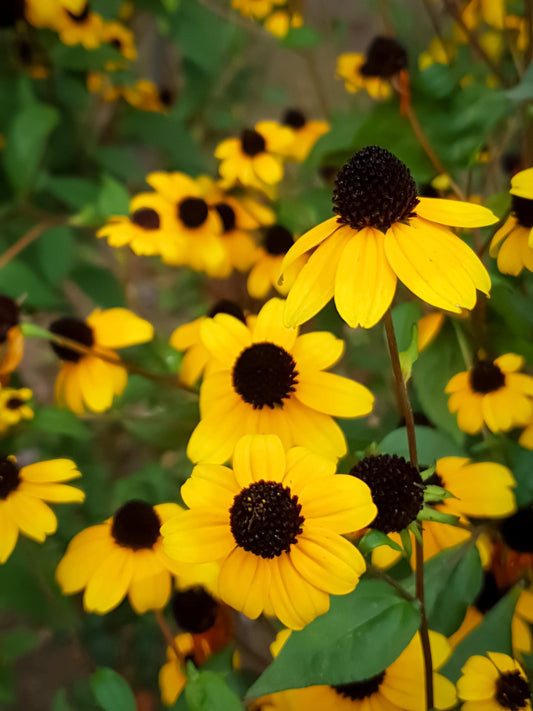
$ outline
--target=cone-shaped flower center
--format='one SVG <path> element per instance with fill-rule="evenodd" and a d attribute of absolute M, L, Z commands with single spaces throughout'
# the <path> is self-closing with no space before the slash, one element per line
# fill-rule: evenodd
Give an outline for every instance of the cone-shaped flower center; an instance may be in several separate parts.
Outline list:
<path fill-rule="evenodd" d="M 520 553 L 533 553 L 533 508 L 529 507 L 520 510 L 503 521 L 501 525 L 501 534 L 506 545 L 513 550 Z"/>
<path fill-rule="evenodd" d="M 55 321 L 51 325 L 49 330 L 55 334 L 77 342 L 89 348 L 93 346 L 94 342 L 94 337 L 92 329 L 83 320 L 69 317 L 65 317 Z M 51 342 L 51 347 L 61 360 L 63 360 L 76 363 L 80 361 L 83 355 L 67 347 Z"/>
<path fill-rule="evenodd" d="M 369 679 L 354 683 L 332 686 L 336 693 L 343 697 L 353 700 L 361 700 L 371 696 L 377 692 L 385 677 L 385 670 L 379 674 Z"/>
<path fill-rule="evenodd" d="M 294 241 L 292 234 L 284 227 L 276 224 L 271 226 L 266 230 L 264 240 L 264 245 L 267 252 L 274 256 L 278 256 L 286 254 L 293 245 Z"/>
<path fill-rule="evenodd" d="M 368 77 L 379 77 L 385 79 L 389 79 L 403 69 L 407 68 L 407 53 L 404 47 L 393 38 L 377 36 L 372 42 L 366 53 L 366 61 L 360 69 L 361 74 Z"/>
<path fill-rule="evenodd" d="M 470 372 L 470 384 L 473 390 L 478 393 L 485 394 L 496 391 L 505 385 L 505 376 L 500 369 L 494 362 L 486 360 L 480 360 L 475 364 Z"/>
<path fill-rule="evenodd" d="M 283 400 L 290 397 L 290 393 L 295 390 L 296 378 L 298 374 L 295 362 L 291 355 L 281 347 L 269 342 L 261 342 L 244 349 L 239 356 L 234 366 L 232 376 L 234 389 L 244 401 L 252 405 L 256 409 L 261 409 L 266 406 L 272 409 L 276 406 L 283 406 Z"/>
<path fill-rule="evenodd" d="M 178 217 L 184 225 L 190 228 L 196 228 L 202 225 L 206 220 L 208 216 L 208 207 L 205 201 L 199 198 L 190 197 L 185 199 L 178 204 Z"/>
<path fill-rule="evenodd" d="M 159 536 L 161 523 L 159 518 L 153 508 L 148 503 L 138 500 L 131 500 L 123 505 L 114 515 L 111 532 L 116 542 L 121 546 L 136 550 L 152 548 Z"/>
<path fill-rule="evenodd" d="M 532 200 L 514 195 L 512 197 L 512 209 L 520 225 L 529 228 L 533 228 L 533 200 Z"/>
<path fill-rule="evenodd" d="M 7 335 L 10 329 L 19 323 L 20 308 L 16 302 L 10 298 L 2 295 L 0 298 L 0 343 L 4 343 L 7 339 Z"/>
<path fill-rule="evenodd" d="M 373 500 L 378 509 L 378 514 L 370 526 L 384 533 L 397 532 L 407 527 L 416 517 L 423 505 L 423 496 L 424 484 L 418 471 L 402 457 L 395 455 L 380 455 L 371 457 L 366 457 L 350 470 L 350 474 L 364 481 L 370 488 Z"/>
<path fill-rule="evenodd" d="M 0 500 L 5 499 L 9 496 L 9 494 L 16 490 L 20 483 L 19 470 L 17 466 L 9 459 L 2 457 L 0 459 Z"/>
<path fill-rule="evenodd" d="M 224 232 L 229 232 L 235 229 L 236 221 L 236 217 L 234 209 L 227 203 L 222 202 L 216 204 L 215 208 L 221 219 L 223 224 L 223 228 Z"/>
<path fill-rule="evenodd" d="M 516 711 L 527 706 L 527 702 L 531 697 L 529 686 L 527 681 L 517 669 L 516 671 L 504 673 L 499 678 L 496 684 L 496 700 L 503 707 Z"/>
<path fill-rule="evenodd" d="M 200 634 L 211 628 L 215 622 L 217 615 L 218 605 L 215 599 L 201 586 L 195 586 L 183 591 L 179 591 L 174 594 L 171 601 L 171 606 L 177 625 L 184 631 L 194 634 Z"/>
<path fill-rule="evenodd" d="M 215 304 L 210 310 L 208 314 L 211 318 L 220 313 L 224 313 L 233 316 L 238 319 L 244 323 L 247 323 L 243 312 L 240 306 L 234 302 L 226 299 L 222 299 L 215 303 Z"/>
<path fill-rule="evenodd" d="M 251 157 L 255 156 L 265 151 L 266 147 L 266 142 L 263 136 L 257 131 L 249 129 L 244 129 L 241 134 L 241 143 L 243 152 L 247 155 Z"/>
<path fill-rule="evenodd" d="M 296 536 L 302 532 L 304 517 L 300 515 L 301 506 L 296 495 L 292 496 L 290 489 L 277 482 L 261 480 L 252 484 L 235 497 L 230 512 L 230 524 L 232 533 L 237 544 L 245 550 L 266 559 L 271 559 L 289 551 L 292 544 L 296 543 Z"/>
<path fill-rule="evenodd" d="M 130 221 L 137 226 L 147 230 L 157 230 L 160 226 L 160 218 L 158 213 L 153 208 L 140 208 L 133 213 L 130 217 Z"/>
<path fill-rule="evenodd" d="M 376 146 L 369 146 L 356 153 L 346 165 L 337 174 L 333 199 L 335 213 L 339 215 L 339 223 L 350 225 L 355 231 L 366 227 L 374 227 L 384 232 L 393 224 L 413 216 L 415 208 L 418 203 L 416 185 L 407 167 L 389 151 Z"/>
<path fill-rule="evenodd" d="M 290 127 L 294 129 L 298 129 L 303 127 L 306 123 L 306 117 L 300 110 L 296 109 L 288 109 L 285 113 L 282 120 L 283 124 Z"/>
<path fill-rule="evenodd" d="M 24 406 L 24 401 L 16 397 L 13 397 L 8 400 L 5 404 L 6 408 L 12 410 L 16 410 L 22 406 L 23 404 Z"/>
<path fill-rule="evenodd" d="M 81 24 L 85 22 L 88 18 L 90 14 L 90 4 L 88 1 L 81 12 L 76 14 L 71 12 L 67 10 L 67 13 L 72 20 L 77 23 Z"/>

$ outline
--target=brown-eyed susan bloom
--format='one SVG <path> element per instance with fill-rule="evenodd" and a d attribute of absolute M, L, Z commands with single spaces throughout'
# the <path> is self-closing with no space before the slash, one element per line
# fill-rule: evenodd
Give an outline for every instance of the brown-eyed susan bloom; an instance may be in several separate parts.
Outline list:
<path fill-rule="evenodd" d="M 273 224 L 263 230 L 261 246 L 257 250 L 256 262 L 250 272 L 247 282 L 247 290 L 252 298 L 263 299 L 274 288 L 283 295 L 287 294 L 297 275 L 307 260 L 304 256 L 294 262 L 284 275 L 283 282 L 279 280 L 281 266 L 285 255 L 294 244 L 295 240 L 293 234 L 286 228 L 279 224 Z"/>
<path fill-rule="evenodd" d="M 69 317 L 59 319 L 51 324 L 50 331 L 58 336 L 67 338 L 93 350 L 94 354 L 83 354 L 68 347 L 51 342 L 52 348 L 61 361 L 61 368 L 55 383 L 55 395 L 58 405 L 67 407 L 76 414 L 82 414 L 86 411 L 103 412 L 111 407 L 114 396 L 122 393 L 127 383 L 127 371 L 113 349 L 122 348 L 147 342 L 153 338 L 153 325 L 124 308 L 113 308 L 106 310 L 96 309 L 85 320 Z"/>
<path fill-rule="evenodd" d="M 518 711 L 522 709 L 531 709 L 531 694 L 526 674 L 520 664 L 508 655 L 494 652 L 487 652 L 487 656 L 476 655 L 469 658 L 462 669 L 463 674 L 457 683 L 457 692 L 460 700 L 464 702 L 462 707 L 463 711 Z"/>
<path fill-rule="evenodd" d="M 0 434 L 5 433 L 9 428 L 14 426 L 23 420 L 29 420 L 33 418 L 34 414 L 32 409 L 27 403 L 33 396 L 32 391 L 28 388 L 12 389 L 14 388 L 0 388 Z"/>
<path fill-rule="evenodd" d="M 80 11 L 74 12 L 61 8 L 55 17 L 51 27 L 58 32 L 61 42 L 67 45 L 76 45 L 80 44 L 86 49 L 94 49 L 100 46 L 101 42 L 101 34 L 104 23 L 100 15 L 91 11 L 90 5 L 87 1 Z"/>
<path fill-rule="evenodd" d="M 374 397 L 366 387 L 345 377 L 325 371 L 340 359 L 345 344 L 328 332 L 315 332 L 298 336 L 298 329 L 287 329 L 282 324 L 283 300 L 273 298 L 263 306 L 254 324 L 250 326 L 227 314 L 219 314 L 201 325 L 202 340 L 213 360 L 209 373 L 204 379 L 200 392 L 200 408 L 201 418 L 188 443 L 187 454 L 193 462 L 207 461 L 221 463 L 230 458 L 237 440 L 244 434 L 276 433 L 287 447 L 301 445 L 326 456 L 337 458 L 346 454 L 346 442 L 342 431 L 332 417 L 359 417 L 371 412 Z"/>
<path fill-rule="evenodd" d="M 491 211 L 482 206 L 453 200 L 418 197 L 415 183 L 407 167 L 388 150 L 371 145 L 359 151 L 338 173 L 333 199 L 334 209 L 338 216 L 330 218 L 303 235 L 288 252 L 282 264 L 282 275 L 302 255 L 313 250 L 308 262 L 299 273 L 288 295 L 284 318 L 286 325 L 295 326 L 311 318 L 333 297 L 339 314 L 352 327 L 369 328 L 378 322 L 392 302 L 398 279 L 417 296 L 431 305 L 457 313 L 463 308 L 472 309 L 476 303 L 477 289 L 487 294 L 490 289 L 490 278 L 485 268 L 473 251 L 444 225 L 474 227 L 490 224 L 498 220 Z"/>
<path fill-rule="evenodd" d="M 99 614 L 105 614 L 119 605 L 126 596 L 137 613 L 160 609 L 165 606 L 171 596 L 173 576 L 190 566 L 179 566 L 167 556 L 162 547 L 160 528 L 168 520 L 174 517 L 181 509 L 177 504 L 167 503 L 154 506 L 140 500 L 131 500 L 121 506 L 113 517 L 101 524 L 89 527 L 75 536 L 70 543 L 56 571 L 56 578 L 64 594 L 68 595 L 84 591 L 83 604 L 86 611 Z"/>
<path fill-rule="evenodd" d="M 23 467 L 18 466 L 15 457 L 0 457 L 0 563 L 5 563 L 15 547 L 19 533 L 39 542 L 44 542 L 46 536 L 55 533 L 57 526 L 56 516 L 46 502 L 57 503 L 82 502 L 85 497 L 84 491 L 63 483 L 82 476 L 74 463 L 67 459 L 50 460 L 28 465 Z"/>
<path fill-rule="evenodd" d="M 497 265 L 500 272 L 516 276 L 520 274 L 524 268 L 533 271 L 533 167 L 518 173 L 511 179 L 511 213 L 502 227 L 495 234 L 490 245 L 490 255 L 497 258 Z"/>
<path fill-rule="evenodd" d="M 224 185 L 228 187 L 238 183 L 247 186 L 261 189 L 277 184 L 282 180 L 284 172 L 282 157 L 285 150 L 291 143 L 293 135 L 290 129 L 273 121 L 264 121 L 255 125 L 254 129 L 244 129 L 238 138 L 230 138 L 223 141 L 218 145 L 215 151 L 215 157 L 221 160 L 219 171 L 223 179 Z"/>
<path fill-rule="evenodd" d="M 405 48 L 393 38 L 379 36 L 374 38 L 367 51 L 366 56 L 359 53 L 347 53 L 340 56 L 337 61 L 337 75 L 345 80 L 345 89 L 353 94 L 364 88 L 373 99 L 387 99 L 392 93 L 390 80 L 400 72 L 407 68 L 407 54 Z"/>
<path fill-rule="evenodd" d="M 393 663 L 383 671 L 371 678 L 347 684 L 332 686 L 323 685 L 285 691 L 274 694 L 259 700 L 253 711 L 425 711 L 426 705 L 424 682 L 424 663 L 422 646 L 418 632 L 410 643 Z M 435 709 L 447 709 L 456 705 L 457 701 L 454 685 L 439 673 L 433 671 Z M 433 669 L 438 670 L 448 659 L 452 650 L 450 645 L 443 635 L 429 631 Z"/>
<path fill-rule="evenodd" d="M 327 121 L 315 120 L 308 121 L 303 112 L 297 109 L 287 109 L 283 115 L 281 123 L 291 129 L 293 133 L 293 140 L 285 150 L 287 156 L 299 161 L 305 160 L 319 137 L 326 133 L 330 130 L 330 125 Z"/>
<path fill-rule="evenodd" d="M 0 380 L 5 380 L 9 375 L 18 365 L 22 359 L 24 346 L 24 338 L 19 326 L 20 312 L 20 308 L 14 300 L 4 295 L 0 295 Z"/>
<path fill-rule="evenodd" d="M 292 448 L 286 454 L 281 440 L 275 435 L 246 435 L 235 446 L 232 469 L 214 464 L 198 464 L 181 490 L 183 499 L 190 509 L 171 520 L 162 528 L 165 549 L 169 556 L 187 563 L 221 562 L 217 593 L 223 601 L 254 620 L 263 612 L 275 615 L 290 629 L 300 629 L 329 608 L 329 594 L 345 594 L 353 590 L 366 567 L 362 554 L 340 534 L 366 526 L 377 514 L 367 485 L 352 477 L 335 473 L 336 463 L 301 447 Z"/>
<path fill-rule="evenodd" d="M 524 364 L 524 358 L 518 354 L 509 353 L 492 360 L 479 358 L 470 370 L 456 374 L 447 384 L 445 392 L 450 395 L 448 405 L 450 412 L 457 413 L 457 422 L 460 429 L 469 434 L 478 434 L 485 423 L 492 432 L 508 431 L 514 427 L 526 425 L 533 414 L 533 408 L 530 398 L 533 394 L 533 377 L 519 372 Z"/>

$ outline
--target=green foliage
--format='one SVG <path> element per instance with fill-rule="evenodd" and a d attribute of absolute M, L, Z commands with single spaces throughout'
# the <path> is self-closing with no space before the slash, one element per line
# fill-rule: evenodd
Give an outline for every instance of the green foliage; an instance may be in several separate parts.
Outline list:
<path fill-rule="evenodd" d="M 463 452 L 454 439 L 445 433 L 429 427 L 423 426 L 415 426 L 415 433 L 419 460 L 422 464 L 427 465 L 431 464 L 437 459 L 448 456 L 461 456 Z M 409 459 L 409 453 L 406 429 L 402 427 L 387 434 L 379 444 L 379 450 L 384 453 L 393 454 Z"/>
<path fill-rule="evenodd" d="M 133 693 L 124 678 L 111 669 L 104 668 L 100 668 L 92 675 L 91 684 L 93 692 L 100 706 L 106 711 L 135 711 L 137 707 Z"/>
<path fill-rule="evenodd" d="M 222 708 L 226 711 L 241 711 L 242 707 L 238 696 L 229 688 L 224 679 L 223 675 L 210 671 L 198 671 L 191 662 L 187 668 L 188 679 L 185 689 L 185 695 L 189 709 L 189 711 L 217 711 Z"/>

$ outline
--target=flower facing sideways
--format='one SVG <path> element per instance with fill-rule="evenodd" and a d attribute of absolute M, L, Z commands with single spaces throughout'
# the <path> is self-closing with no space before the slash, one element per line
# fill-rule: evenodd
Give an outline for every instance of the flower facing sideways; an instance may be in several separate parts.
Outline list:
<path fill-rule="evenodd" d="M 286 326 L 295 326 L 308 320 L 322 309 L 333 296 L 339 313 L 349 326 L 369 328 L 376 324 L 390 306 L 394 296 L 398 279 L 417 296 L 431 305 L 457 313 L 463 308 L 472 309 L 476 302 L 478 289 L 487 294 L 490 289 L 490 278 L 485 268 L 473 251 L 444 225 L 468 227 L 477 227 L 495 223 L 497 219 L 490 210 L 478 205 L 451 200 L 418 197 L 414 181 L 405 165 L 387 150 L 372 145 L 360 151 L 338 172 L 333 200 L 338 217 L 330 218 L 302 236 L 285 256 L 281 270 L 282 274 L 303 254 L 314 251 L 298 275 L 288 295 L 284 318 Z"/>
<path fill-rule="evenodd" d="M 286 454 L 280 439 L 274 435 L 247 435 L 236 444 L 232 469 L 214 464 L 198 464 L 181 490 L 184 501 L 191 508 L 169 521 L 162 529 L 165 551 L 178 561 L 197 563 L 220 561 L 218 593 L 222 600 L 251 618 L 256 618 L 263 612 L 277 616 L 287 628 L 300 629 L 329 608 L 329 594 L 345 594 L 353 590 L 366 566 L 358 550 L 340 534 L 365 527 L 375 516 L 377 511 L 366 484 L 350 476 L 335 474 L 336 464 L 302 447 L 291 448 Z"/>
<path fill-rule="evenodd" d="M 502 653 L 488 652 L 486 657 L 478 655 L 470 657 L 462 669 L 463 675 L 457 682 L 457 690 L 459 698 L 464 701 L 462 711 L 518 711 L 522 709 L 531 709 L 531 694 L 525 673 L 521 666 L 512 658 Z"/>

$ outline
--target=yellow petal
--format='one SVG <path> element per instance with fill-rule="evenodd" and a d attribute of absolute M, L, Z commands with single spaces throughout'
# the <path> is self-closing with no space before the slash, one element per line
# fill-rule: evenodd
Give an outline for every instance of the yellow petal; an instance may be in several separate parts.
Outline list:
<path fill-rule="evenodd" d="M 247 410 L 242 402 L 238 402 L 236 406 L 231 410 L 223 412 L 216 410 L 204 417 L 199 423 L 193 432 L 187 446 L 187 457 L 194 462 L 207 462 L 221 464 L 231 457 L 236 442 L 240 436 L 246 433 L 245 427 Z"/>
<path fill-rule="evenodd" d="M 327 332 L 312 332 L 298 337 L 292 349 L 292 355 L 296 362 L 298 371 L 309 368 L 321 370 L 331 367 L 342 357 L 345 347 L 344 341 Z"/>
<path fill-rule="evenodd" d="M 94 572 L 87 585 L 84 595 L 84 606 L 86 611 L 101 614 L 105 614 L 118 605 L 126 595 L 134 572 L 134 552 L 125 548 L 115 546 Z"/>
<path fill-rule="evenodd" d="M 135 551 L 135 566 L 128 594 L 131 605 L 138 614 L 142 614 L 147 611 L 162 609 L 170 597 L 172 586 L 172 580 L 169 571 L 163 568 L 157 557 L 152 550 Z"/>
<path fill-rule="evenodd" d="M 347 450 L 346 440 L 340 427 L 331 416 L 312 410 L 293 397 L 285 403 L 283 411 L 290 428 L 294 444 L 304 446 L 330 459 L 337 459 L 345 454 Z"/>
<path fill-rule="evenodd" d="M 282 180 L 284 171 L 282 162 L 277 158 L 267 153 L 263 153 L 253 158 L 253 168 L 258 178 L 266 184 L 271 185 L 278 183 Z"/>
<path fill-rule="evenodd" d="M 193 508 L 206 506 L 211 507 L 220 506 L 229 510 L 235 496 L 240 490 L 236 483 L 231 469 L 215 464 L 200 463 L 194 468 L 192 475 L 183 485 L 181 489 L 181 496 L 188 507 Z"/>
<path fill-rule="evenodd" d="M 298 330 L 294 328 L 288 328 L 284 326 L 282 321 L 285 304 L 283 300 L 276 298 L 269 300 L 261 309 L 252 330 L 253 343 L 268 342 L 272 342 L 290 352 L 296 340 L 298 334 Z"/>
<path fill-rule="evenodd" d="M 281 482 L 285 474 L 285 453 L 280 439 L 275 435 L 245 435 L 236 443 L 233 458 L 234 477 L 242 488 L 248 487 L 251 483 L 263 480 Z"/>
<path fill-rule="evenodd" d="M 311 408 L 338 417 L 358 417 L 368 414 L 372 410 L 374 398 L 371 392 L 361 384 L 338 375 L 321 371 L 302 372 L 298 377 L 298 382 L 296 388 L 296 396 L 302 403 Z"/>
<path fill-rule="evenodd" d="M 249 329 L 238 319 L 228 314 L 221 313 L 210 319 L 206 319 L 201 326 L 201 338 L 203 343 L 213 358 L 214 358 L 226 367 L 232 368 L 237 357 L 243 349 L 251 345 L 251 337 Z"/>
<path fill-rule="evenodd" d="M 223 601 L 252 619 L 256 619 L 264 609 L 270 586 L 270 570 L 269 561 L 246 551 L 242 548 L 236 547 L 222 563 L 218 584 L 218 592 Z"/>
<path fill-rule="evenodd" d="M 112 348 L 120 348 L 147 342 L 152 340 L 154 332 L 153 326 L 147 321 L 137 316 L 129 310 L 122 308 L 113 308 L 103 311 L 96 309 L 87 319 L 87 323 L 94 331 L 96 344 L 103 347 Z"/>
<path fill-rule="evenodd" d="M 284 484 L 297 494 L 310 484 L 316 481 L 321 480 L 334 474 L 336 470 L 336 459 L 328 458 L 315 453 L 304 447 L 293 447 L 287 452 L 286 459 L 286 473 L 283 480 Z"/>
<path fill-rule="evenodd" d="M 22 481 L 18 487 L 18 491 L 25 493 L 33 497 L 38 498 L 44 501 L 57 503 L 78 502 L 82 502 L 85 498 L 85 493 L 81 490 L 75 487 L 59 484 L 34 483 Z"/>
<path fill-rule="evenodd" d="M 419 197 L 419 203 L 415 209 L 417 215 L 427 220 L 449 226 L 471 228 L 481 227 L 497 223 L 498 219 L 490 209 L 477 204 L 455 200 L 437 198 Z"/>
<path fill-rule="evenodd" d="M 11 554 L 17 542 L 18 536 L 18 528 L 9 514 L 7 501 L 0 501 L 0 564 L 5 563 Z"/>
<path fill-rule="evenodd" d="M 293 246 L 288 251 L 283 260 L 280 271 L 282 274 L 298 259 L 304 254 L 317 246 L 341 227 L 336 216 L 321 223 L 307 232 L 299 238 Z"/>
<path fill-rule="evenodd" d="M 43 483 L 49 483 L 65 481 L 81 477 L 81 473 L 77 470 L 76 465 L 72 460 L 66 459 L 54 459 L 28 465 L 20 469 L 20 475 L 22 479 L 28 482 Z"/>
<path fill-rule="evenodd" d="M 525 361 L 523 357 L 517 354 L 511 353 L 507 353 L 495 359 L 494 362 L 504 373 L 513 373 L 523 368 Z"/>
<path fill-rule="evenodd" d="M 511 188 L 509 192 L 513 195 L 524 198 L 529 200 L 533 200 L 533 168 L 529 168 L 519 172 L 511 178 Z"/>
<path fill-rule="evenodd" d="M 186 563 L 205 563 L 215 561 L 225 557 L 236 546 L 229 525 L 229 511 L 202 508 L 198 510 L 184 511 L 163 525 L 161 529 L 164 550 L 172 559 Z"/>
<path fill-rule="evenodd" d="M 9 496 L 9 510 L 12 520 L 25 535 L 39 542 L 43 542 L 47 535 L 54 533 L 57 528 L 57 520 L 55 515 L 48 505 L 42 501 L 17 490 L 13 494 Z"/>

